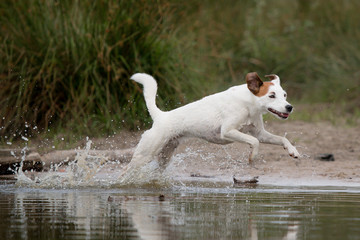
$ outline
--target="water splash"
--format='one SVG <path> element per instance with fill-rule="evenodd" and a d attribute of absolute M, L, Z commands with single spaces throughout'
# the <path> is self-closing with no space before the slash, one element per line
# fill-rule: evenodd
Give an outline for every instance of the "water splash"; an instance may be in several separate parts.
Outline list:
<path fill-rule="evenodd" d="M 21 160 L 20 164 L 14 171 L 15 174 L 17 179 L 21 179 L 26 178 L 26 177 L 22 169 L 23 169 L 24 162 L 26 158 L 26 153 L 28 150 L 28 148 L 27 143 L 24 148 L 21 149 Z M 12 151 L 11 150 L 10 154 L 16 158 L 18 158 L 14 152 Z"/>
<path fill-rule="evenodd" d="M 132 159 L 128 166 L 125 167 L 123 172 L 118 178 L 118 184 L 122 186 L 130 187 L 145 187 L 149 188 L 167 187 L 172 185 L 171 177 L 166 170 L 162 169 L 159 165 L 157 159 L 150 159 L 146 156 L 142 156 L 141 162 L 147 162 L 147 164 L 141 165 L 136 165 L 136 160 Z"/>
<path fill-rule="evenodd" d="M 57 164 L 53 164 L 48 172 L 33 174 L 22 171 L 22 166 L 25 160 L 26 152 L 27 148 L 23 151 L 24 153 L 22 157 L 20 167 L 16 173 L 17 185 L 22 186 L 44 188 L 62 188 L 83 187 L 96 186 L 103 180 L 96 175 L 105 167 L 108 159 L 103 156 L 92 155 L 90 152 L 92 141 L 88 139 L 84 151 L 78 151 L 74 161 L 68 162 L 68 159 L 65 159 L 61 162 Z"/>
<path fill-rule="evenodd" d="M 128 167 L 124 164 L 119 162 L 110 161 L 108 157 L 97 154 L 91 151 L 92 141 L 87 138 L 86 147 L 82 150 L 77 151 L 76 156 L 72 162 L 67 159 L 62 160 L 60 163 L 51 165 L 49 171 L 45 172 L 35 173 L 21 170 L 26 158 L 27 146 L 22 151 L 21 162 L 20 166 L 15 173 L 17 181 L 16 185 L 21 187 L 44 188 L 67 188 L 90 187 L 128 187 L 132 186 L 151 187 L 165 187 L 169 182 L 170 177 L 161 171 L 156 160 L 151 161 L 140 168 L 134 168 Z"/>
<path fill-rule="evenodd" d="M 178 185 L 179 179 L 185 178 L 190 178 L 189 169 L 193 169 L 203 175 L 210 175 L 214 177 L 214 181 L 222 177 L 221 173 L 225 172 L 230 176 L 237 174 L 241 175 L 246 172 L 247 160 L 247 153 L 239 154 L 233 157 L 227 148 L 219 148 L 211 152 L 205 147 L 201 145 L 194 148 L 188 147 L 183 151 L 179 152 L 173 156 L 166 170 L 159 166 L 157 159 L 151 159 L 147 156 L 140 156 L 137 162 L 134 158 L 129 164 L 111 161 L 108 157 L 100 155 L 98 152 L 92 150 L 92 141 L 87 139 L 86 146 L 82 149 L 78 150 L 73 161 L 69 161 L 69 159 L 63 159 L 59 164 L 53 164 L 48 171 L 39 173 L 23 172 L 20 167 L 16 175 L 17 181 L 16 185 L 21 186 L 37 188 L 68 188 L 91 187 L 112 187 L 121 188 L 134 187 L 157 188 L 171 187 Z M 202 165 L 207 165 L 208 169 L 198 168 Z M 22 155 L 22 165 L 25 160 L 25 153 Z M 28 150 L 24 148 L 24 152 Z M 207 180 L 212 182 L 212 179 Z M 147 162 L 147 164 L 142 163 Z"/>

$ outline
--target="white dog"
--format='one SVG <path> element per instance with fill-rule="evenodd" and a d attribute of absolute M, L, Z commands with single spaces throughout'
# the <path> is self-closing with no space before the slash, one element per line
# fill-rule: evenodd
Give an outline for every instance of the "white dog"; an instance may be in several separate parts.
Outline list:
<path fill-rule="evenodd" d="M 266 143 L 278 145 L 282 145 L 292 157 L 297 158 L 300 156 L 295 147 L 284 137 L 274 135 L 266 131 L 264 128 L 262 115 L 269 112 L 277 117 L 281 119 L 287 119 L 294 108 L 286 101 L 287 95 L 280 85 L 280 78 L 276 75 L 266 75 L 273 81 L 267 82 L 263 82 L 255 71 L 246 75 L 246 84 L 232 87 L 225 91 L 208 96 L 189 104 L 167 112 L 161 111 L 156 105 L 155 101 L 157 90 L 157 84 L 154 78 L 148 74 L 140 73 L 135 74 L 130 78 L 144 86 L 144 96 L 148 110 L 154 122 L 152 128 L 148 130 L 143 134 L 139 143 L 135 150 L 133 157 L 129 165 L 130 169 L 134 167 L 138 168 L 157 158 L 160 166 L 165 167 L 178 143 L 178 139 L 182 137 L 196 137 L 201 138 L 213 143 L 222 144 L 226 144 L 237 141 L 247 143 L 251 146 L 252 152 L 249 158 L 249 163 L 257 157 L 259 149 L 259 143 Z"/>

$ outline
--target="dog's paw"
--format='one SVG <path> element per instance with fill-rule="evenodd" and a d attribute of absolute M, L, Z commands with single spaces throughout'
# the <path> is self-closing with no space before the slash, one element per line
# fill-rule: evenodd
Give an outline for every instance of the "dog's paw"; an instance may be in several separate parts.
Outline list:
<path fill-rule="evenodd" d="M 290 156 L 294 158 L 299 158 L 300 156 L 299 152 L 297 150 L 294 146 L 290 146 L 289 148 L 288 146 L 288 151 Z"/>
<path fill-rule="evenodd" d="M 252 152 L 249 157 L 249 165 L 252 165 L 254 161 L 258 160 L 259 158 L 258 150 L 256 147 Z"/>

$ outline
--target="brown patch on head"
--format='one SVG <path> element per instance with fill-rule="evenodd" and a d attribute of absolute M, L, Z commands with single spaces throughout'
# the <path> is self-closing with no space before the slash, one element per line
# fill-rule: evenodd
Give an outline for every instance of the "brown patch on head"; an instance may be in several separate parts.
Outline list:
<path fill-rule="evenodd" d="M 255 95 L 260 91 L 260 87 L 263 85 L 263 81 L 260 78 L 256 72 L 251 72 L 246 75 L 246 80 L 248 89 Z"/>
<path fill-rule="evenodd" d="M 269 87 L 275 84 L 271 82 L 263 82 L 260 78 L 256 72 L 251 72 L 246 75 L 246 80 L 248 88 L 254 95 L 260 97 L 266 95 L 269 91 Z M 266 75 L 266 77 L 268 77 L 272 79 L 272 77 L 276 78 L 276 75 L 272 75 L 274 74 L 270 75 Z"/>
<path fill-rule="evenodd" d="M 270 86 L 274 85 L 274 83 L 270 82 L 264 82 L 262 86 L 260 88 L 259 92 L 256 94 L 255 95 L 259 97 L 266 95 L 269 91 Z"/>

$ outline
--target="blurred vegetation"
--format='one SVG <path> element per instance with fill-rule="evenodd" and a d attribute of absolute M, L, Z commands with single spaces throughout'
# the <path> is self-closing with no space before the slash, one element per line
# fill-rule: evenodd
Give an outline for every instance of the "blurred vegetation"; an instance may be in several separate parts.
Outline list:
<path fill-rule="evenodd" d="M 166 110 L 174 108 L 230 86 L 243 83 L 245 74 L 250 71 L 257 71 L 261 76 L 271 73 L 278 74 L 292 101 L 311 104 L 322 103 L 319 112 L 329 109 L 328 105 L 338 107 L 336 114 L 346 113 L 354 117 L 360 117 L 360 44 L 360 1 L 354 0 L 299 0 L 295 1 L 279 0 L 266 1 L 262 0 L 229 0 L 225 1 L 203 0 L 182 1 L 176 0 L 142 0 L 62 1 L 29 0 L 25 1 L 0 1 L 0 136 L 2 140 L 24 136 L 29 137 L 47 131 L 94 135 L 109 134 L 121 128 L 133 129 L 147 127 L 151 121 L 147 113 L 140 87 L 127 79 L 135 72 L 146 72 L 155 76 L 159 84 L 159 96 L 157 100 L 159 107 Z M 303 119 L 309 119 L 309 114 L 304 114 Z M 303 118 L 299 112 L 297 118 Z"/>
<path fill-rule="evenodd" d="M 183 62 L 179 58 L 181 52 L 167 19 L 172 9 L 167 2 L 146 1 L 50 1 L 30 0 L 25 2 L 21 1 L 0 1 L 1 34 L 0 45 L 1 64 L 0 117 L 1 135 L 12 133 L 11 136 L 29 135 L 49 129 L 65 129 L 76 133 L 92 135 L 113 130 L 122 125 L 131 128 L 141 125 L 138 119 L 148 121 L 145 104 L 141 95 L 141 88 L 128 80 L 132 73 L 139 72 L 147 72 L 156 76 L 160 81 L 161 90 L 168 95 L 163 101 L 175 102 L 180 100 L 179 80 L 188 76 L 176 67 Z M 192 82 L 183 81 L 184 88 Z"/>

